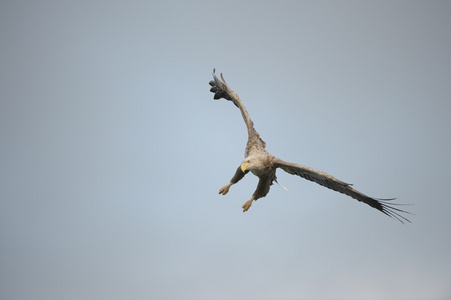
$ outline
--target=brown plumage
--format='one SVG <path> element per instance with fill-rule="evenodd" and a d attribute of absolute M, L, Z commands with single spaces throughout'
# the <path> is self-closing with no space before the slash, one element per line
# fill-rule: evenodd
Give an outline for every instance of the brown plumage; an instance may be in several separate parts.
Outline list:
<path fill-rule="evenodd" d="M 213 80 L 208 83 L 212 86 L 210 91 L 214 93 L 214 100 L 223 98 L 233 102 L 240 110 L 247 128 L 248 134 L 248 139 L 245 151 L 245 159 L 237 170 L 230 183 L 220 189 L 219 194 L 226 195 L 232 185 L 236 183 L 240 180 L 250 171 L 259 178 L 258 186 L 251 199 L 244 203 L 242 207 L 244 212 L 248 210 L 254 201 L 267 195 L 273 182 L 277 183 L 276 173 L 276 169 L 279 168 L 290 174 L 299 176 L 333 190 L 349 196 L 361 202 L 365 203 L 391 217 L 395 218 L 401 222 L 405 221 L 411 222 L 399 213 L 408 213 L 387 204 L 394 199 L 378 199 L 372 198 L 352 188 L 350 184 L 341 181 L 326 173 L 303 165 L 285 162 L 271 155 L 265 150 L 266 144 L 254 128 L 253 123 L 241 100 L 238 96 L 227 84 L 221 74 L 222 81 L 216 77 L 214 69 L 213 71 Z"/>

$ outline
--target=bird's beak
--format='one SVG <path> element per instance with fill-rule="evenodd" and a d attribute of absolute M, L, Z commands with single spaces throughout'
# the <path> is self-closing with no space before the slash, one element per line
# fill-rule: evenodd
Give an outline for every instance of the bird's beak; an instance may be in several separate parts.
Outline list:
<path fill-rule="evenodd" d="M 250 165 L 250 163 L 248 162 L 243 162 L 241 165 L 241 170 L 244 172 L 247 170 Z"/>

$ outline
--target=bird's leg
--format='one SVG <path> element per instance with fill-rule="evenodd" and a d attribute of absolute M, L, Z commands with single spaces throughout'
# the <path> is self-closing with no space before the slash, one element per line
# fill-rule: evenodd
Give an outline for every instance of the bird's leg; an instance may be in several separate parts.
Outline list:
<path fill-rule="evenodd" d="M 228 192 L 232 184 L 233 183 L 230 183 L 226 185 L 219 190 L 219 194 L 226 195 Z"/>
<path fill-rule="evenodd" d="M 246 212 L 251 207 L 253 200 L 254 202 L 254 197 L 252 197 L 252 198 L 244 203 L 242 207 L 243 208 L 243 212 Z"/>
<path fill-rule="evenodd" d="M 267 195 L 270 189 L 270 186 L 274 177 L 274 181 L 275 179 L 275 173 L 274 173 L 272 178 L 271 174 L 270 176 L 266 175 L 259 176 L 259 182 L 256 190 L 252 196 L 252 198 L 243 204 L 242 209 L 243 207 L 243 212 L 246 212 L 251 206 L 253 202 Z"/>
<path fill-rule="evenodd" d="M 241 169 L 241 167 L 238 167 L 234 176 L 231 180 L 229 184 L 226 185 L 219 190 L 219 194 L 226 195 L 228 192 L 231 186 L 232 185 L 236 183 L 243 178 L 248 171 L 243 172 Z"/>

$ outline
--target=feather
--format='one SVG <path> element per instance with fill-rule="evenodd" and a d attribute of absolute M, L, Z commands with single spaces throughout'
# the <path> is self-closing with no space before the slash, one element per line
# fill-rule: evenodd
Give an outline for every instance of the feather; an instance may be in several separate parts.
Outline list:
<path fill-rule="evenodd" d="M 233 102 L 240 110 L 244 121 L 248 130 L 248 139 L 245 151 L 245 159 L 230 182 L 230 183 L 220 189 L 219 193 L 225 195 L 231 186 L 241 180 L 248 171 L 259 177 L 259 181 L 256 189 L 251 199 L 243 205 L 243 211 L 247 211 L 250 207 L 253 201 L 258 199 L 267 195 L 274 180 L 282 189 L 289 190 L 278 183 L 276 176 L 276 169 L 280 168 L 289 174 L 296 175 L 330 189 L 342 193 L 368 205 L 397 220 L 403 223 L 404 221 L 411 222 L 406 218 L 400 214 L 409 213 L 393 206 L 392 199 L 378 199 L 370 197 L 352 188 L 350 184 L 342 181 L 324 172 L 303 165 L 285 162 L 271 155 L 265 150 L 266 144 L 260 137 L 259 133 L 254 129 L 252 121 L 242 102 L 236 93 L 230 89 L 223 77 L 222 72 L 220 75 L 222 81 L 215 76 L 215 69 L 213 69 L 213 79 L 209 83 L 211 87 L 210 91 L 214 94 L 214 99 L 219 99 L 223 98 Z"/>

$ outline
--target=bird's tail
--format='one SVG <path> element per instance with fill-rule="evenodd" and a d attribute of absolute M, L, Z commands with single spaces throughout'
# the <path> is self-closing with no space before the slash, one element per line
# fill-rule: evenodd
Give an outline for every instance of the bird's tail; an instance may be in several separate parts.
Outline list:
<path fill-rule="evenodd" d="M 286 187 L 282 186 L 277 180 L 276 178 L 275 181 L 281 188 L 282 188 L 287 191 L 289 191 Z"/>

